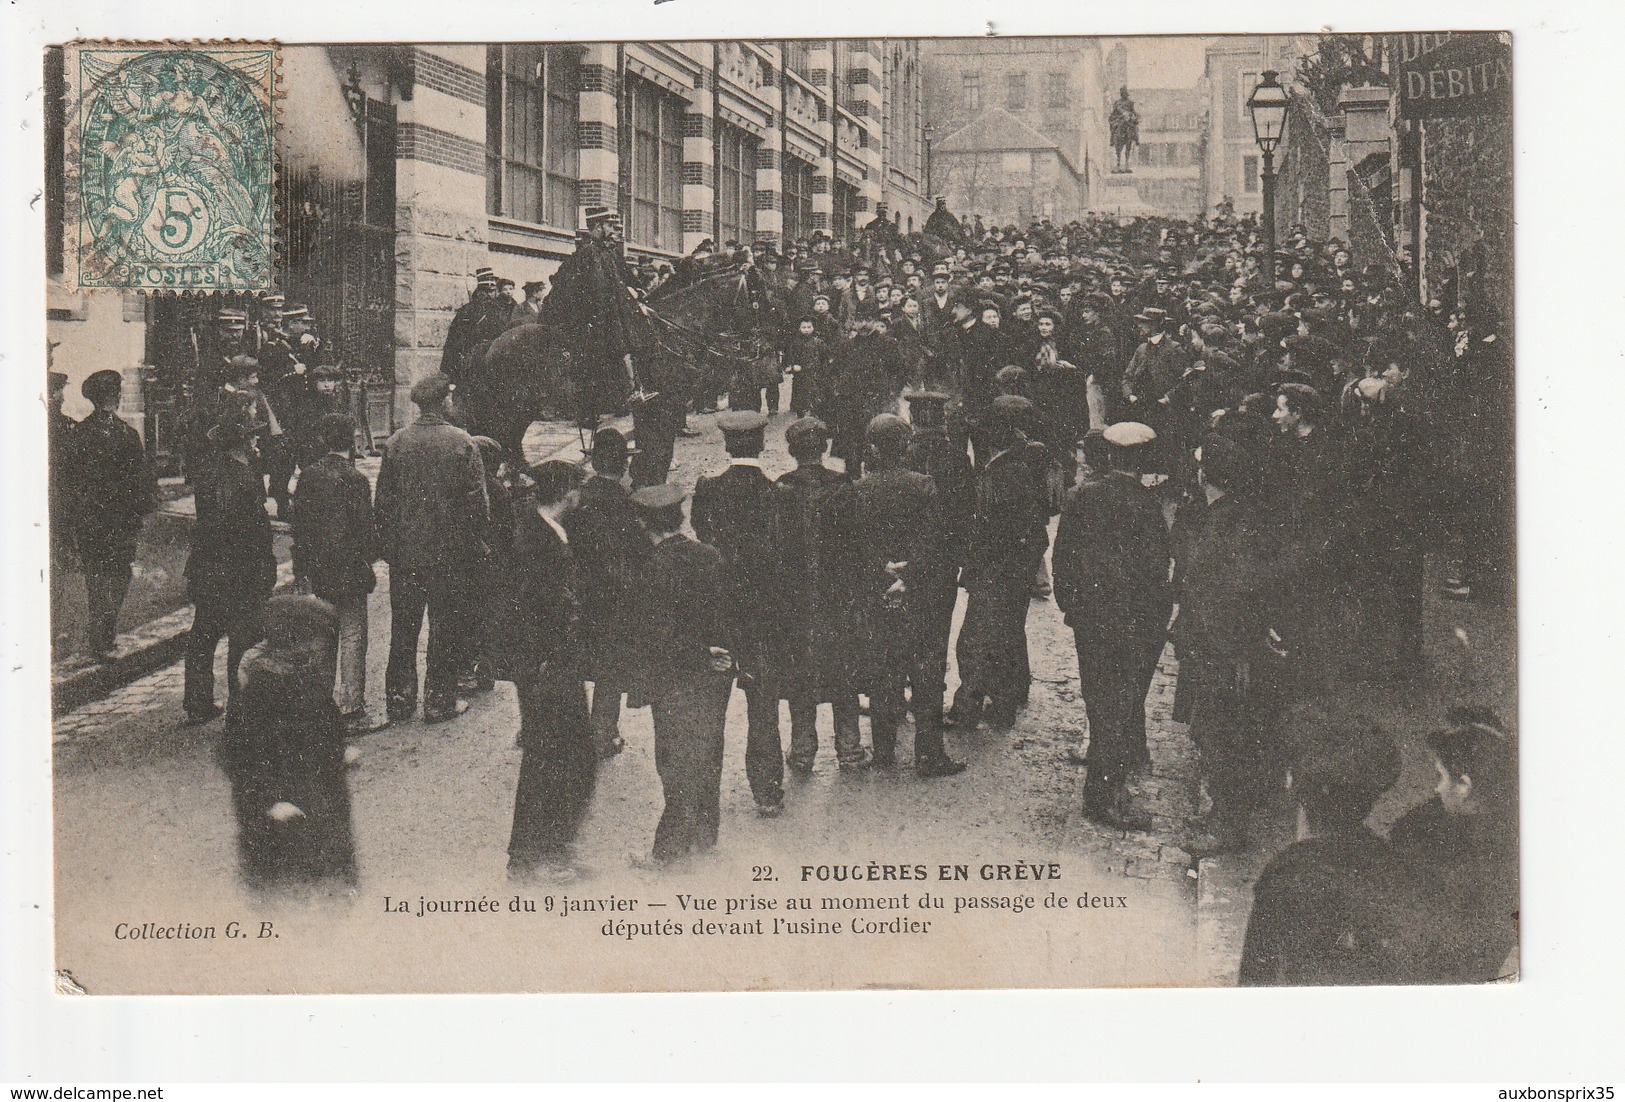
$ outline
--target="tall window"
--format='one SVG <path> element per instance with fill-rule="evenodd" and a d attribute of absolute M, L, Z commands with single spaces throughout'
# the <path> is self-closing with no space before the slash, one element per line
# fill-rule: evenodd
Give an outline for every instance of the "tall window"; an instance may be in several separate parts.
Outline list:
<path fill-rule="evenodd" d="M 783 227 L 785 239 L 791 241 L 810 236 L 812 229 L 812 179 L 814 170 L 812 166 L 798 159 L 786 155 L 783 165 Z"/>
<path fill-rule="evenodd" d="M 1260 186 L 1259 157 L 1245 154 L 1242 158 L 1242 178 L 1243 192 L 1247 194 L 1257 194 Z"/>
<path fill-rule="evenodd" d="M 804 40 L 792 40 L 784 43 L 784 68 L 803 76 L 809 75 L 811 71 L 811 54 L 809 43 Z"/>
<path fill-rule="evenodd" d="M 734 240 L 747 244 L 754 240 L 756 225 L 755 207 L 757 139 L 739 128 L 725 124 L 720 127 L 720 162 L 718 166 L 718 181 L 720 218 L 718 236 L 720 241 Z"/>
<path fill-rule="evenodd" d="M 859 196 L 856 188 L 837 180 L 832 183 L 832 200 L 831 233 L 833 238 L 838 241 L 844 240 L 850 236 L 853 226 L 853 217 L 857 207 Z"/>
<path fill-rule="evenodd" d="M 980 72 L 967 72 L 962 75 L 962 86 L 965 109 L 969 112 L 979 111 L 982 107 L 982 78 Z"/>
<path fill-rule="evenodd" d="M 1048 91 L 1047 98 L 1048 106 L 1052 108 L 1065 108 L 1068 104 L 1068 75 L 1064 72 L 1052 72 L 1048 74 Z"/>
<path fill-rule="evenodd" d="M 490 214 L 527 222 L 573 228 L 576 222 L 578 166 L 576 134 L 578 46 L 511 45 L 487 47 L 487 209 Z"/>
<path fill-rule="evenodd" d="M 1006 76 L 1006 105 L 1009 110 L 1025 110 L 1027 97 L 1026 73 L 1011 73 Z"/>
<path fill-rule="evenodd" d="M 1244 121 L 1248 121 L 1250 116 L 1247 104 L 1253 90 L 1261 80 L 1261 72 L 1252 70 L 1244 70 L 1239 75 L 1237 110 L 1237 117 Z"/>
<path fill-rule="evenodd" d="M 681 249 L 682 193 L 682 101 L 646 81 L 633 78 L 627 81 L 632 132 L 630 176 L 632 215 L 628 231 L 632 244 L 674 252 Z"/>

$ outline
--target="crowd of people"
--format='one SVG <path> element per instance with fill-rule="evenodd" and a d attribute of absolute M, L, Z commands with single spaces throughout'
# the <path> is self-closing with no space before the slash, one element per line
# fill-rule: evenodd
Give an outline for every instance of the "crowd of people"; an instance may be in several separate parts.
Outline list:
<path fill-rule="evenodd" d="M 1360 824 L 1392 779 L 1380 734 L 1322 736 L 1302 715 L 1342 681 L 1414 678 L 1423 668 L 1424 556 L 1431 556 L 1448 596 L 1474 600 L 1510 588 L 1511 357 L 1497 318 L 1408 297 L 1394 268 L 1355 265 L 1346 246 L 1293 229 L 1272 258 L 1251 218 L 1112 220 L 981 229 L 938 207 L 926 234 L 903 236 L 883 217 L 849 245 L 822 235 L 778 250 L 706 244 L 676 265 L 627 263 L 613 212 L 599 211 L 549 294 L 515 302 L 488 268 L 448 337 L 444 371 L 412 386 L 418 417 L 386 444 L 375 492 L 350 464 L 354 422 L 312 404 L 296 492 L 258 457 L 258 440 L 277 431 L 245 354 L 226 359 L 229 381 L 189 461 L 199 493 L 190 576 L 198 615 L 187 663 L 187 719 L 213 719 L 213 647 L 229 634 L 232 745 L 281 729 L 293 701 L 322 714 L 304 758 L 316 774 L 345 767 L 329 743 L 412 718 L 419 706 L 418 635 L 429 620 L 422 719 L 449 721 L 497 679 L 517 685 L 522 756 L 509 857 L 513 875 L 566 879 L 600 762 L 620 752 L 622 712 L 649 706 L 664 803 L 650 860 L 669 864 L 717 842 L 726 707 L 736 687 L 746 699 L 745 771 L 758 815 L 779 815 L 790 775 L 813 770 L 825 704 L 841 770 L 896 769 L 912 717 L 912 768 L 926 780 L 962 772 L 948 739 L 1016 724 L 1031 691 L 1025 622 L 1032 602 L 1052 597 L 1073 631 L 1088 730 L 1084 815 L 1115 830 L 1150 828 L 1128 779 L 1149 766 L 1145 700 L 1167 643 L 1179 660 L 1175 718 L 1189 724 L 1212 807 L 1179 843 L 1195 855 L 1235 852 L 1255 842 L 1289 776 L 1312 836 L 1280 857 L 1262 882 L 1244 982 L 1302 982 L 1305 950 L 1323 962 L 1353 929 L 1317 902 L 1372 869 L 1439 861 L 1506 882 L 1506 821 L 1515 803 L 1510 773 L 1486 786 L 1482 762 L 1510 754 L 1504 723 L 1475 712 L 1435 738 L 1442 798 L 1383 841 Z M 495 436 L 477 350 L 532 317 L 544 325 L 561 294 L 585 322 L 571 339 L 579 416 L 594 429 L 587 464 L 526 464 L 511 425 Z M 762 353 L 736 361 L 729 372 L 658 370 L 642 301 L 724 270 L 749 283 Z M 352 876 L 347 806 L 319 785 L 340 842 L 312 847 L 314 811 L 263 779 L 275 754 L 234 754 L 244 845 L 264 848 L 266 815 Z M 298 597 L 277 598 L 279 635 L 248 669 L 278 692 L 235 692 L 240 654 L 263 636 L 273 576 L 264 476 L 293 521 Z M 384 717 L 365 702 L 366 603 L 379 557 L 389 564 L 391 617 Z M 716 409 L 728 465 L 687 491 L 668 481 L 672 436 Z M 1448 902 L 1500 936 L 1505 895 L 1461 888 Z M 761 467 L 770 433 L 780 433 L 796 467 L 775 481 Z M 332 712 L 286 683 L 322 663 Z M 601 420 L 635 395 L 633 440 Z M 1351 960 L 1386 977 L 1361 926 Z M 266 736 L 285 759 L 298 739 Z"/>

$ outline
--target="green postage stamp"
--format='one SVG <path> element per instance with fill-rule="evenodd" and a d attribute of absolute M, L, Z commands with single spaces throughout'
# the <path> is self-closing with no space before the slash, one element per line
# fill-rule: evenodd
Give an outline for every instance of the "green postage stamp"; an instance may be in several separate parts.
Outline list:
<path fill-rule="evenodd" d="M 68 198 L 65 251 L 67 280 L 77 289 L 256 292 L 274 289 L 275 93 L 279 62 L 276 46 L 268 43 L 85 44 L 68 46 L 65 59 Z"/>

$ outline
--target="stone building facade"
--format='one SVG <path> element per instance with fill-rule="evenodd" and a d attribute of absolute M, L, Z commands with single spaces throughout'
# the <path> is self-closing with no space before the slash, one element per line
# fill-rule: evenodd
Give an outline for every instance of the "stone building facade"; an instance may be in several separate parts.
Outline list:
<path fill-rule="evenodd" d="M 1284 36 L 1227 36 L 1216 39 L 1207 49 L 1201 86 L 1207 99 L 1208 133 L 1204 158 L 1206 209 L 1209 213 L 1228 197 L 1238 214 L 1262 211 L 1261 158 L 1246 101 L 1266 69 L 1281 72 L 1283 83 L 1289 84 L 1291 71 L 1303 51 L 1296 39 Z"/>
<path fill-rule="evenodd" d="M 945 195 L 955 214 L 980 215 L 989 223 L 1023 222 L 1046 215 L 1060 222 L 1083 214 L 1100 195 L 1102 173 L 1110 164 L 1106 129 L 1102 55 L 1098 38 L 949 38 L 924 41 L 926 118 L 932 135 L 931 170 L 934 191 Z"/>
<path fill-rule="evenodd" d="M 1207 132 L 1207 102 L 1201 88 L 1158 88 L 1129 89 L 1139 117 L 1139 144 L 1133 157 L 1133 182 L 1143 205 L 1158 214 L 1180 217 L 1200 217 L 1205 207 L 1204 169 Z"/>

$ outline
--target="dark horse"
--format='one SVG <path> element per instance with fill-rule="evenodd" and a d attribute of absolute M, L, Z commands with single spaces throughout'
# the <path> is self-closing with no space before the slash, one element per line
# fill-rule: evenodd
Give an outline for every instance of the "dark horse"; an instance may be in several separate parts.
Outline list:
<path fill-rule="evenodd" d="M 658 288 L 639 305 L 648 333 L 646 356 L 633 356 L 637 390 L 629 397 L 634 403 L 662 391 L 695 392 L 715 378 L 735 378 L 772 360 L 772 345 L 765 331 L 769 314 L 763 280 L 754 268 L 719 271 L 680 287 Z M 474 353 L 483 367 L 464 387 L 469 429 L 496 439 L 508 457 L 521 457 L 523 437 L 533 422 L 547 414 L 564 420 L 575 407 L 571 391 L 568 343 L 552 324 L 530 322 L 513 327 Z"/>

